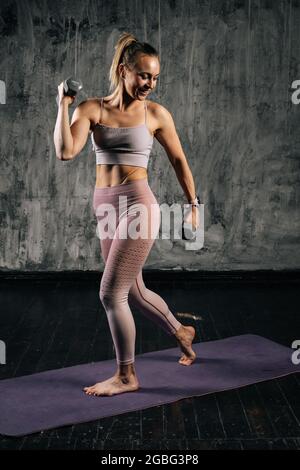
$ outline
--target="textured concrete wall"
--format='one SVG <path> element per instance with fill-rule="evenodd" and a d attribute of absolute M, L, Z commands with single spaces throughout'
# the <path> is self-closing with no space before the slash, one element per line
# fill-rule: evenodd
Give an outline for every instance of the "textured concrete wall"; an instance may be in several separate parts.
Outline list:
<path fill-rule="evenodd" d="M 171 112 L 197 187 L 201 186 L 201 192 L 205 205 L 205 247 L 198 251 L 186 251 L 182 241 L 157 239 L 144 268 L 204 269 L 213 270 L 248 269 L 299 269 L 299 193 L 300 107 L 291 102 L 291 83 L 300 77 L 300 1 L 241 0 L 237 1 L 162 0 L 86 1 L 15 1 L 0 0 L 0 79 L 6 84 L 6 102 L 0 104 L 1 133 L 0 148 L 0 176 L 1 270 L 103 270 L 92 205 L 92 197 L 95 180 L 95 161 L 90 139 L 79 156 L 71 162 L 60 162 L 55 156 L 53 133 L 57 110 L 55 100 L 58 84 L 69 75 L 75 73 L 83 80 L 86 96 L 100 96 L 108 93 L 108 73 L 113 54 L 113 47 L 120 33 L 127 30 L 157 48 L 161 56 L 161 81 L 151 98 L 167 107 Z M 149 167 L 149 183 L 160 203 L 185 202 L 184 194 L 163 148 L 155 140 Z"/>

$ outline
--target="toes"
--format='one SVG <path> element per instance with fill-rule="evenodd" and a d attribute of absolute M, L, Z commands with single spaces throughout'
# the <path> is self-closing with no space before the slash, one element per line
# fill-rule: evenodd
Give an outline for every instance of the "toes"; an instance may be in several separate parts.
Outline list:
<path fill-rule="evenodd" d="M 179 363 L 185 366 L 187 366 L 191 364 L 187 361 L 183 361 Z"/>
<path fill-rule="evenodd" d="M 87 395 L 91 395 L 93 392 L 94 387 L 86 387 L 83 389 L 84 391 Z"/>
<path fill-rule="evenodd" d="M 183 365 L 190 365 L 194 362 L 195 358 L 189 358 L 186 356 L 182 356 L 178 362 Z"/>

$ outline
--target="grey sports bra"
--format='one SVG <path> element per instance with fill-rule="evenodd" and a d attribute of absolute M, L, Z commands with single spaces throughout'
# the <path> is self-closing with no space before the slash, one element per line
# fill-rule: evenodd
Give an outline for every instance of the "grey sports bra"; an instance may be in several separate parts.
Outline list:
<path fill-rule="evenodd" d="M 145 100 L 144 104 L 145 110 L 145 123 L 141 125 L 133 127 L 118 127 L 120 128 L 111 127 L 98 123 L 95 126 L 91 136 L 93 148 L 96 154 L 96 164 L 107 164 L 132 165 L 147 168 L 150 154 L 153 143 L 153 138 L 146 124 L 147 106 Z M 101 98 L 100 122 L 103 103 L 103 98 Z"/>

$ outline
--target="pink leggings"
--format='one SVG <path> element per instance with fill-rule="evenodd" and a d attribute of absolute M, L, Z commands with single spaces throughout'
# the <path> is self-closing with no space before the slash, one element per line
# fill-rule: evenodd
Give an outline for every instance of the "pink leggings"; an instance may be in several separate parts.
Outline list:
<path fill-rule="evenodd" d="M 97 227 L 101 248 L 101 253 L 105 266 L 101 281 L 99 295 L 106 312 L 110 329 L 115 347 L 117 363 L 121 365 L 134 363 L 136 330 L 134 321 L 129 303 L 136 307 L 147 317 L 155 322 L 170 335 L 174 334 L 179 328 L 181 324 L 170 311 L 167 304 L 159 295 L 145 287 L 142 274 L 142 268 L 154 243 L 160 227 L 160 210 L 159 205 L 148 183 L 147 178 L 113 186 L 94 189 L 93 208 L 98 222 Z M 142 234 L 133 236 L 130 227 L 136 227 L 137 232 Z M 142 203 L 144 210 L 140 211 L 133 205 Z M 104 232 L 109 234 L 108 238 L 103 237 Z M 104 210 L 103 204 L 107 205 Z M 138 217 L 139 223 L 135 222 Z"/>

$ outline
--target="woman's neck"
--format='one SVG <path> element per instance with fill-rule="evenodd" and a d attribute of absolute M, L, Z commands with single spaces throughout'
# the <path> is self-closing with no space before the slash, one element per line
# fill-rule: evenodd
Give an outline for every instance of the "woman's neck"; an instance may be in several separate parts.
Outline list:
<path fill-rule="evenodd" d="M 134 99 L 126 93 L 125 95 L 122 91 L 116 89 L 112 94 L 107 97 L 107 99 L 112 107 L 116 107 L 119 111 L 124 112 L 129 110 L 133 110 L 135 107 L 139 107 L 139 106 L 136 102 L 139 100 Z"/>

